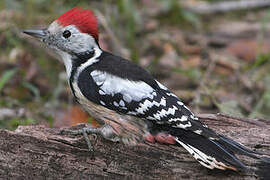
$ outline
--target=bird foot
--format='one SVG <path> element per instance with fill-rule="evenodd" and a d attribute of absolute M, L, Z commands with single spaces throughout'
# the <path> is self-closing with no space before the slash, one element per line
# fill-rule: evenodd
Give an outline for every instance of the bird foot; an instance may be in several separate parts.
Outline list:
<path fill-rule="evenodd" d="M 77 135 L 83 135 L 84 138 L 87 144 L 88 148 L 88 149 L 90 152 L 94 152 L 94 149 L 92 145 L 88 136 L 90 134 L 94 135 L 96 140 L 96 135 L 99 134 L 101 134 L 102 129 L 100 128 L 96 128 L 87 127 L 77 130 L 68 130 L 66 129 L 61 131 L 60 134 L 64 134 Z"/>

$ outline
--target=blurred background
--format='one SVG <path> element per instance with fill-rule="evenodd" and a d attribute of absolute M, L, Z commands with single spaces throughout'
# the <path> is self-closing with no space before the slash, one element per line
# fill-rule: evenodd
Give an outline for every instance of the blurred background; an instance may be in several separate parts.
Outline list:
<path fill-rule="evenodd" d="M 62 127 L 70 126 L 83 122 L 95 123 L 96 122 L 79 108 L 73 98 L 69 89 L 63 64 L 43 44 L 20 32 L 24 29 L 46 27 L 55 19 L 63 13 L 76 6 L 93 9 L 99 20 L 100 36 L 100 45 L 104 49 L 125 57 L 144 67 L 157 79 L 172 90 L 177 95 L 196 113 L 222 113 L 242 117 L 270 119 L 270 7 L 270 0 L 140 0 L 134 1 L 128 0 L 10 0 L 0 0 L 0 128 L 15 129 L 18 125 L 41 124 L 50 127 Z"/>

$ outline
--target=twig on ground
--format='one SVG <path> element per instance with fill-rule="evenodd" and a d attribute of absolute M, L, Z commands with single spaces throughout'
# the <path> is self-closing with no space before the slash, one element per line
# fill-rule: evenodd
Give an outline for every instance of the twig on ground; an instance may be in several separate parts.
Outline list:
<path fill-rule="evenodd" d="M 105 31 L 106 31 L 106 34 L 108 34 L 114 45 L 115 49 L 117 49 L 122 56 L 127 57 L 129 56 L 129 54 L 127 50 L 128 49 L 124 49 L 121 44 L 119 40 L 117 39 L 115 34 L 112 30 L 112 28 L 110 28 L 108 23 L 106 19 L 102 13 L 100 11 L 96 10 L 95 12 L 96 14 L 99 18 L 99 23 L 103 26 Z"/>
<path fill-rule="evenodd" d="M 206 83 L 210 81 L 209 80 L 211 74 L 214 70 L 216 66 L 216 62 L 215 59 L 211 58 L 210 57 L 210 61 L 208 66 L 204 75 L 201 79 L 198 87 L 195 93 L 195 96 L 192 102 L 195 106 L 195 110 L 198 111 L 198 106 L 200 102 L 202 91 L 202 89 L 206 89 Z M 207 90 L 206 90 L 204 91 L 209 91 Z"/>
<path fill-rule="evenodd" d="M 0 120 L 13 119 L 13 118 L 22 117 L 24 114 L 25 116 L 25 109 L 21 108 L 16 109 L 4 108 L 0 108 Z"/>
<path fill-rule="evenodd" d="M 270 5 L 270 0 L 240 0 L 236 1 L 226 1 L 214 3 L 205 3 L 207 2 L 200 3 L 195 6 L 191 4 L 186 4 L 187 8 L 196 13 L 203 14 L 208 14 L 221 13 L 230 11 L 241 10 L 253 9 L 258 8 L 262 8 L 269 7 Z"/>
<path fill-rule="evenodd" d="M 267 121 L 265 120 L 259 119 L 255 119 L 238 117 L 234 117 L 229 115 L 219 113 L 217 114 L 197 114 L 197 117 L 201 119 L 206 119 L 218 121 L 222 120 L 223 121 L 229 121 L 229 120 L 245 122 L 251 124 L 257 125 L 258 126 L 263 127 Z M 264 122 L 261 122 L 262 121 Z"/>

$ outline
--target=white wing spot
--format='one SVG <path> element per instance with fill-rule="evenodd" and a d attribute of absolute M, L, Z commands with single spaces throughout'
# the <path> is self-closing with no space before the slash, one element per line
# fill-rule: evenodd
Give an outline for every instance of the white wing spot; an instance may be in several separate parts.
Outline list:
<path fill-rule="evenodd" d="M 144 101 L 145 102 L 138 104 L 141 106 L 137 108 L 136 107 L 136 111 L 141 114 L 142 114 L 154 105 L 154 103 L 153 103 L 147 99 Z"/>
<path fill-rule="evenodd" d="M 125 104 L 123 100 L 120 100 L 119 104 L 121 105 L 119 106 L 125 106 Z"/>
<path fill-rule="evenodd" d="M 151 102 L 151 101 L 147 99 L 142 103 L 139 104 L 140 107 L 136 108 L 136 111 L 141 114 L 143 114 L 145 112 L 150 108 L 154 106 L 160 107 L 159 106 L 161 105 L 165 107 L 166 105 L 166 99 L 163 97 L 160 102 L 156 102 L 156 101 Z"/>
<path fill-rule="evenodd" d="M 137 112 L 131 111 L 127 113 L 130 115 L 137 115 Z"/>
<path fill-rule="evenodd" d="M 99 89 L 99 94 L 102 95 L 106 95 L 104 91 L 100 90 Z"/>
<path fill-rule="evenodd" d="M 149 116 L 147 117 L 146 118 L 146 119 L 151 120 L 155 120 L 155 118 L 150 116 Z"/>
<path fill-rule="evenodd" d="M 201 135 L 202 131 L 203 130 L 194 130 L 196 131 L 192 131 L 195 133 Z"/>
<path fill-rule="evenodd" d="M 166 105 L 166 99 L 163 97 L 162 96 L 160 104 L 165 107 Z"/>
<path fill-rule="evenodd" d="M 189 120 L 186 118 L 188 117 L 184 115 L 180 118 L 172 118 L 167 121 L 171 122 L 175 122 L 179 121 L 183 122 Z"/>
<path fill-rule="evenodd" d="M 185 122 L 183 121 L 187 121 L 188 117 L 187 119 L 187 116 L 183 115 L 182 116 L 180 120 L 180 121 Z"/>
<path fill-rule="evenodd" d="M 185 104 L 183 102 L 179 101 L 177 101 L 178 105 L 183 106 Z"/>
<path fill-rule="evenodd" d="M 189 123 L 185 124 L 180 123 L 175 126 L 181 128 L 185 129 L 192 126 L 191 124 L 192 123 L 188 121 L 188 122 Z"/>
<path fill-rule="evenodd" d="M 101 104 L 105 106 L 106 104 L 102 101 L 100 101 L 100 105 Z"/>
<path fill-rule="evenodd" d="M 118 107 L 120 105 L 118 103 L 114 101 L 113 104 L 114 106 Z"/>
<path fill-rule="evenodd" d="M 175 106 L 171 107 L 173 108 L 168 108 L 168 110 L 162 109 L 163 110 L 159 111 L 155 114 L 153 116 L 159 120 L 162 118 L 160 117 L 164 117 L 171 114 L 172 115 L 174 115 L 176 110 L 177 110 L 179 109 Z"/>

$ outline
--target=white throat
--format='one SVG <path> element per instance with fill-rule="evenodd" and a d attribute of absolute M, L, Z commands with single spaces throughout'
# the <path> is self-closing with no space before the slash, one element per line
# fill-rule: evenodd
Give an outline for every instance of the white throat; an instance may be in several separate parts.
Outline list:
<path fill-rule="evenodd" d="M 68 78 L 70 78 L 72 69 L 72 57 L 71 55 L 67 53 L 62 51 L 58 51 L 59 55 L 60 55 L 63 62 L 65 66 L 66 70 L 66 71 Z"/>

